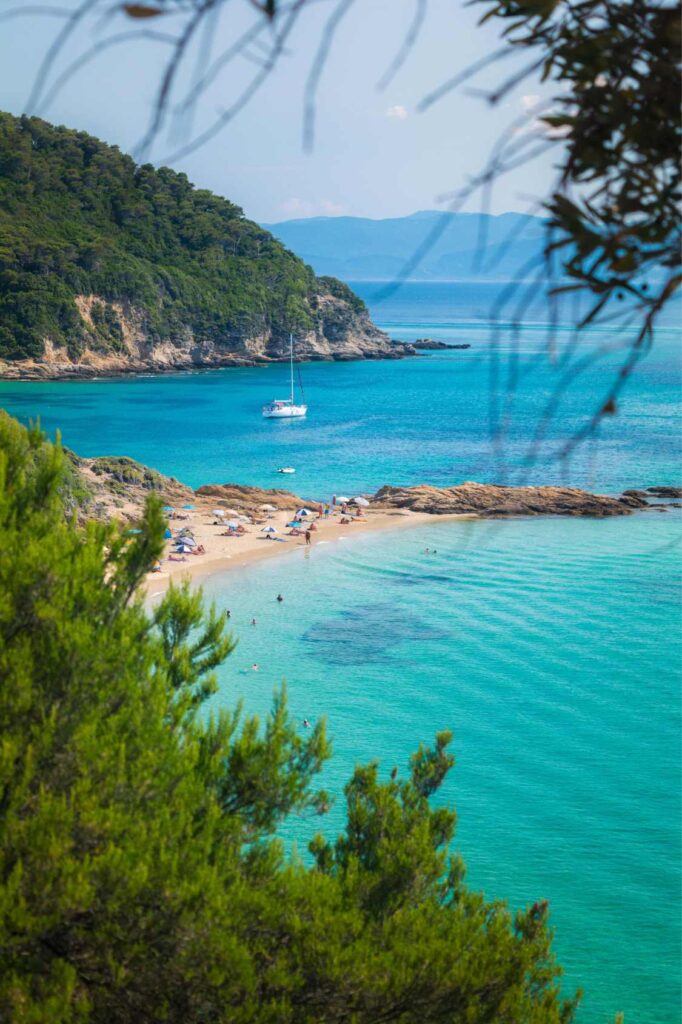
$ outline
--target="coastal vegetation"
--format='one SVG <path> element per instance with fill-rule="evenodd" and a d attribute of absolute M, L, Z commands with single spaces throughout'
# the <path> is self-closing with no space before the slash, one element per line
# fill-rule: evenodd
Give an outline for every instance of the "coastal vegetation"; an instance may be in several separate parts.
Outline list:
<path fill-rule="evenodd" d="M 201 595 L 173 587 L 153 610 L 146 609 L 139 585 L 161 551 L 164 523 L 159 500 L 151 494 L 135 535 L 112 522 L 77 526 L 63 499 L 70 463 L 60 448 L 3 414 L 0 418 L 0 521 L 4 546 L 0 578 L 0 1018 L 20 1024 L 94 1022 L 279 1022 L 488 1022 L 569 1024 L 579 1000 L 561 998 L 546 901 L 515 912 L 466 887 L 462 862 L 451 850 L 456 814 L 432 802 L 454 762 L 447 732 L 414 753 L 405 776 L 373 763 L 358 767 L 346 786 L 347 824 L 336 841 L 317 835 L 305 860 L 286 855 L 276 831 L 288 816 L 325 814 L 331 800 L 316 780 L 332 749 L 322 721 L 302 737 L 288 714 L 285 690 L 275 693 L 271 714 L 261 723 L 235 709 L 215 711 L 207 703 L 216 687 L 214 670 L 234 650 L 225 615 L 203 607 Z"/>
<path fill-rule="evenodd" d="M 41 119 L 0 113 L 0 360 L 43 359 L 47 348 L 63 350 L 67 359 L 77 361 L 86 349 L 97 357 L 124 357 L 137 346 L 169 346 L 172 364 L 174 347 L 189 347 L 209 363 L 215 352 L 248 355 L 248 342 L 257 342 L 259 355 L 276 350 L 292 330 L 322 341 L 356 336 L 389 342 L 370 322 L 364 303 L 344 284 L 331 278 L 318 279 L 310 268 L 263 229 L 245 218 L 238 206 L 205 190 L 194 188 L 185 175 L 165 167 L 137 166 L 132 158 L 84 133 L 51 125 Z"/>

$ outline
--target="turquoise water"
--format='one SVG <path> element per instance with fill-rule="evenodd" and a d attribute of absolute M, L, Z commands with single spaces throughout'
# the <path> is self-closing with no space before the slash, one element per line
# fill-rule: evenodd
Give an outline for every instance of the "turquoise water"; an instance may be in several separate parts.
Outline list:
<path fill-rule="evenodd" d="M 468 861 L 470 884 L 518 904 L 549 898 L 568 987 L 584 986 L 587 993 L 581 1020 L 602 1024 L 624 1009 L 627 1024 L 671 1024 L 680 1017 L 680 512 L 670 511 L 604 521 L 554 520 L 440 524 L 364 538 L 355 536 L 208 580 L 207 591 L 230 610 L 240 646 L 223 670 L 217 704 L 243 696 L 249 709 L 264 713 L 275 685 L 285 677 L 296 717 L 327 715 L 336 750 L 324 783 L 338 794 L 356 762 L 379 757 L 388 770 L 439 728 L 453 728 L 458 765 L 441 796 L 459 808 L 458 846 Z M 484 314 L 496 292 L 492 286 L 410 285 L 379 303 L 376 289 L 362 284 L 377 321 L 396 338 L 430 337 L 471 343 L 472 349 L 397 362 L 314 364 L 303 367 L 310 414 L 304 423 L 262 421 L 259 407 L 286 385 L 282 366 L 81 383 L 0 383 L 0 404 L 25 421 L 39 416 L 50 433 L 61 427 L 65 443 L 84 455 L 127 454 L 193 485 L 231 481 L 294 488 L 312 497 L 374 489 L 384 483 L 452 483 L 462 479 L 576 483 L 607 491 L 650 484 L 679 484 L 681 459 L 680 332 L 672 316 L 657 332 L 654 350 L 627 384 L 617 412 L 567 464 L 556 454 L 603 399 L 622 353 L 615 330 L 591 331 L 578 352 L 603 355 L 576 377 L 567 373 L 567 352 L 577 336 L 566 324 L 558 329 L 553 359 L 547 351 L 547 328 L 532 318 L 518 334 L 507 325 L 491 349 Z M 528 458 L 541 415 L 562 380 L 566 381 L 545 445 L 533 463 Z M 490 445 L 490 415 L 505 414 L 505 441 L 496 453 Z M 286 837 L 303 845 L 316 823 L 295 820 Z M 340 825 L 342 808 L 338 803 L 324 825 L 332 835 Z M 282 478 L 274 470 L 285 463 L 297 467 L 296 477 Z"/>
<path fill-rule="evenodd" d="M 680 517 L 676 512 L 605 521 L 552 520 L 443 524 L 294 550 L 281 559 L 207 580 L 206 591 L 230 611 L 238 648 L 222 672 L 216 706 L 244 697 L 247 710 L 266 713 L 274 686 L 287 680 L 292 711 L 299 720 L 327 715 L 335 753 L 322 781 L 338 796 L 356 763 L 379 757 L 386 770 L 405 765 L 410 752 L 444 726 L 453 729 L 457 764 L 441 795 L 458 808 L 457 846 L 466 858 L 470 885 L 519 905 L 548 897 L 557 933 L 556 950 L 567 971 L 566 987 L 587 990 L 581 1021 L 610 1022 L 616 1009 L 624 1011 L 626 1024 L 675 1024 L 680 1011 L 680 704 Z M 320 822 L 293 820 L 286 835 L 304 845 Z M 322 826 L 333 837 L 342 821 L 342 798 Z"/>
<path fill-rule="evenodd" d="M 503 329 L 494 350 L 489 347 L 489 327 L 475 317 L 490 289 L 436 285 L 414 285 L 375 306 L 375 317 L 394 337 L 412 339 L 427 334 L 437 339 L 471 343 L 472 349 L 397 361 L 308 364 L 302 369 L 310 411 L 305 421 L 272 421 L 261 418 L 261 404 L 287 390 L 286 368 L 280 365 L 142 378 L 61 383 L 0 383 L 0 404 L 24 421 L 37 417 L 51 434 L 60 427 L 64 442 L 82 455 L 126 454 L 192 485 L 230 481 L 267 486 L 293 485 L 306 498 L 374 490 L 383 483 L 406 484 L 424 481 L 439 485 L 470 479 L 493 482 L 568 482 L 613 491 L 630 486 L 677 483 L 682 455 L 679 328 L 660 328 L 654 350 L 627 384 L 617 415 L 603 421 L 598 442 L 584 444 L 569 462 L 557 462 L 557 454 L 604 399 L 623 351 L 610 351 L 574 378 L 560 354 L 575 341 L 575 332 L 565 326 L 557 331 L 555 362 L 547 354 L 547 328 L 531 323 L 516 337 L 510 328 Z M 537 460 L 528 466 L 533 436 L 560 383 L 567 381 Z M 615 331 L 595 330 L 580 344 L 579 353 L 591 354 L 621 345 Z M 506 434 L 497 453 L 490 444 L 491 409 L 505 415 Z M 275 472 L 282 464 L 296 467 L 296 478 L 283 478 Z M 512 400 L 513 368 L 520 369 Z M 468 301 L 472 305 L 469 319 L 463 315 Z M 448 294 L 455 310 L 448 313 Z"/>

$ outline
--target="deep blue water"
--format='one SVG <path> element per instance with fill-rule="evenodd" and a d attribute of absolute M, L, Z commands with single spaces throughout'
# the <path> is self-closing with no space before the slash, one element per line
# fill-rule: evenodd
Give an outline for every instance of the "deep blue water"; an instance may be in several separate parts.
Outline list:
<path fill-rule="evenodd" d="M 209 579 L 207 592 L 231 612 L 239 647 L 222 670 L 217 705 L 243 697 L 248 710 L 265 713 L 274 687 L 285 678 L 296 717 L 327 715 L 336 751 L 323 781 L 338 797 L 355 763 L 378 757 L 389 771 L 439 728 L 453 728 L 458 763 L 441 796 L 459 808 L 457 844 L 467 859 L 470 884 L 518 905 L 549 898 L 568 990 L 580 985 L 587 993 L 580 1021 L 603 1024 L 623 1009 L 627 1024 L 672 1024 L 680 1019 L 680 513 L 667 510 L 607 521 L 545 520 L 443 524 L 345 540 Z M 82 383 L 0 384 L 0 403 L 24 421 L 35 417 L 82 455 L 127 454 L 191 484 L 232 481 L 294 488 L 310 497 L 375 489 L 383 483 L 452 483 L 464 479 L 576 483 L 611 492 L 627 486 L 680 483 L 680 329 L 672 314 L 657 332 L 655 348 L 627 382 L 616 412 L 568 462 L 556 457 L 604 399 L 624 352 L 616 330 L 591 330 L 572 358 L 594 357 L 577 377 L 566 360 L 577 335 L 566 323 L 557 330 L 551 347 L 541 308 L 528 311 L 523 331 L 504 325 L 491 348 L 485 317 L 499 286 L 409 285 L 379 303 L 375 286 L 361 285 L 378 322 L 397 338 L 429 337 L 471 343 L 471 349 L 398 362 L 314 364 L 302 368 L 311 412 L 305 422 L 275 423 L 262 420 L 259 406 L 286 387 L 282 366 Z M 294 820 L 285 833 L 303 845 L 317 823 Z M 539 452 L 531 444 L 546 410 L 559 397 Z M 339 801 L 324 826 L 333 836 L 343 820 Z M 490 425 L 497 415 L 505 425 L 497 448 L 491 446 Z M 283 463 L 298 468 L 293 479 L 274 472 Z"/>

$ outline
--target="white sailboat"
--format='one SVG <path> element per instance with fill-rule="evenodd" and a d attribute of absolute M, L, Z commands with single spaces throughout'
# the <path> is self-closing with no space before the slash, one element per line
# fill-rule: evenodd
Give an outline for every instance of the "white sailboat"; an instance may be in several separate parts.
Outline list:
<path fill-rule="evenodd" d="M 281 400 L 274 400 L 263 406 L 262 413 L 265 418 L 285 418 L 302 417 L 306 415 L 307 411 L 307 404 L 295 404 L 294 399 L 293 343 L 293 333 L 290 336 L 290 398 Z"/>

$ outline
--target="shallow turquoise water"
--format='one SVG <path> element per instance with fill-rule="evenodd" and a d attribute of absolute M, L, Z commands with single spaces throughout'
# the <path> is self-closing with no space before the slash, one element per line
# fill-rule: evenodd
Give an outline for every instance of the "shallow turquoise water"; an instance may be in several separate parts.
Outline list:
<path fill-rule="evenodd" d="M 355 536 L 306 551 L 297 547 L 281 559 L 207 580 L 206 592 L 230 611 L 239 646 L 223 670 L 215 706 L 244 697 L 247 709 L 265 714 L 274 686 L 287 679 L 292 711 L 298 719 L 327 715 L 335 754 L 323 781 L 338 796 L 355 763 L 379 758 L 386 769 L 406 763 L 409 753 L 441 727 L 453 728 L 457 765 L 441 796 L 459 809 L 457 844 L 468 864 L 470 884 L 517 905 L 548 897 L 557 931 L 556 950 L 567 971 L 566 986 L 586 988 L 582 1021 L 607 1022 L 621 1009 L 632 1024 L 674 1024 L 680 1010 L 680 702 L 680 519 L 676 511 L 608 521 L 552 520 L 443 524 L 364 538 Z M 303 846 L 320 821 L 294 820 L 285 834 Z M 333 837 L 341 823 L 341 800 L 323 825 Z"/>
<path fill-rule="evenodd" d="M 324 782 L 339 794 L 355 763 L 378 756 L 389 770 L 441 727 L 453 727 L 458 764 L 442 796 L 459 810 L 458 843 L 469 865 L 471 884 L 519 904 L 549 898 L 569 988 L 582 984 L 587 992 L 582 1021 L 605 1023 L 621 1008 L 628 1024 L 671 1024 L 680 1017 L 680 513 L 650 513 L 614 521 L 548 520 L 444 524 L 328 544 L 208 581 L 207 590 L 232 611 L 239 647 L 224 669 L 218 703 L 243 695 L 250 710 L 266 711 L 274 685 L 286 677 L 296 717 L 328 715 L 336 752 Z M 259 406 L 282 390 L 282 366 L 84 383 L 0 384 L 0 404 L 25 421 L 39 416 L 50 433 L 60 426 L 65 443 L 84 455 L 127 454 L 193 485 L 229 481 L 287 487 L 313 497 L 375 489 L 383 483 L 451 483 L 465 479 L 576 483 L 611 492 L 627 486 L 680 483 L 681 437 L 679 327 L 671 320 L 657 332 L 655 349 L 626 386 L 617 416 L 604 421 L 598 438 L 565 464 L 555 454 L 605 395 L 620 352 L 593 363 L 566 387 L 538 463 L 526 465 L 532 435 L 566 368 L 547 357 L 547 328 L 530 322 L 517 337 L 506 327 L 492 350 L 483 318 L 495 288 L 413 285 L 378 303 L 375 289 L 362 285 L 378 321 L 396 338 L 430 337 L 471 343 L 473 349 L 398 362 L 315 364 L 303 367 L 310 413 L 305 423 L 262 421 Z M 503 449 L 495 456 L 489 440 L 491 371 L 501 369 L 493 397 L 509 395 L 510 371 L 520 365 Z M 616 334 L 592 330 L 585 351 L 614 347 Z M 294 820 L 286 836 L 304 844 L 315 824 Z M 565 326 L 556 334 L 559 354 L 576 336 Z M 340 825 L 338 803 L 325 824 L 332 834 Z M 293 479 L 274 472 L 283 463 L 298 468 Z"/>

